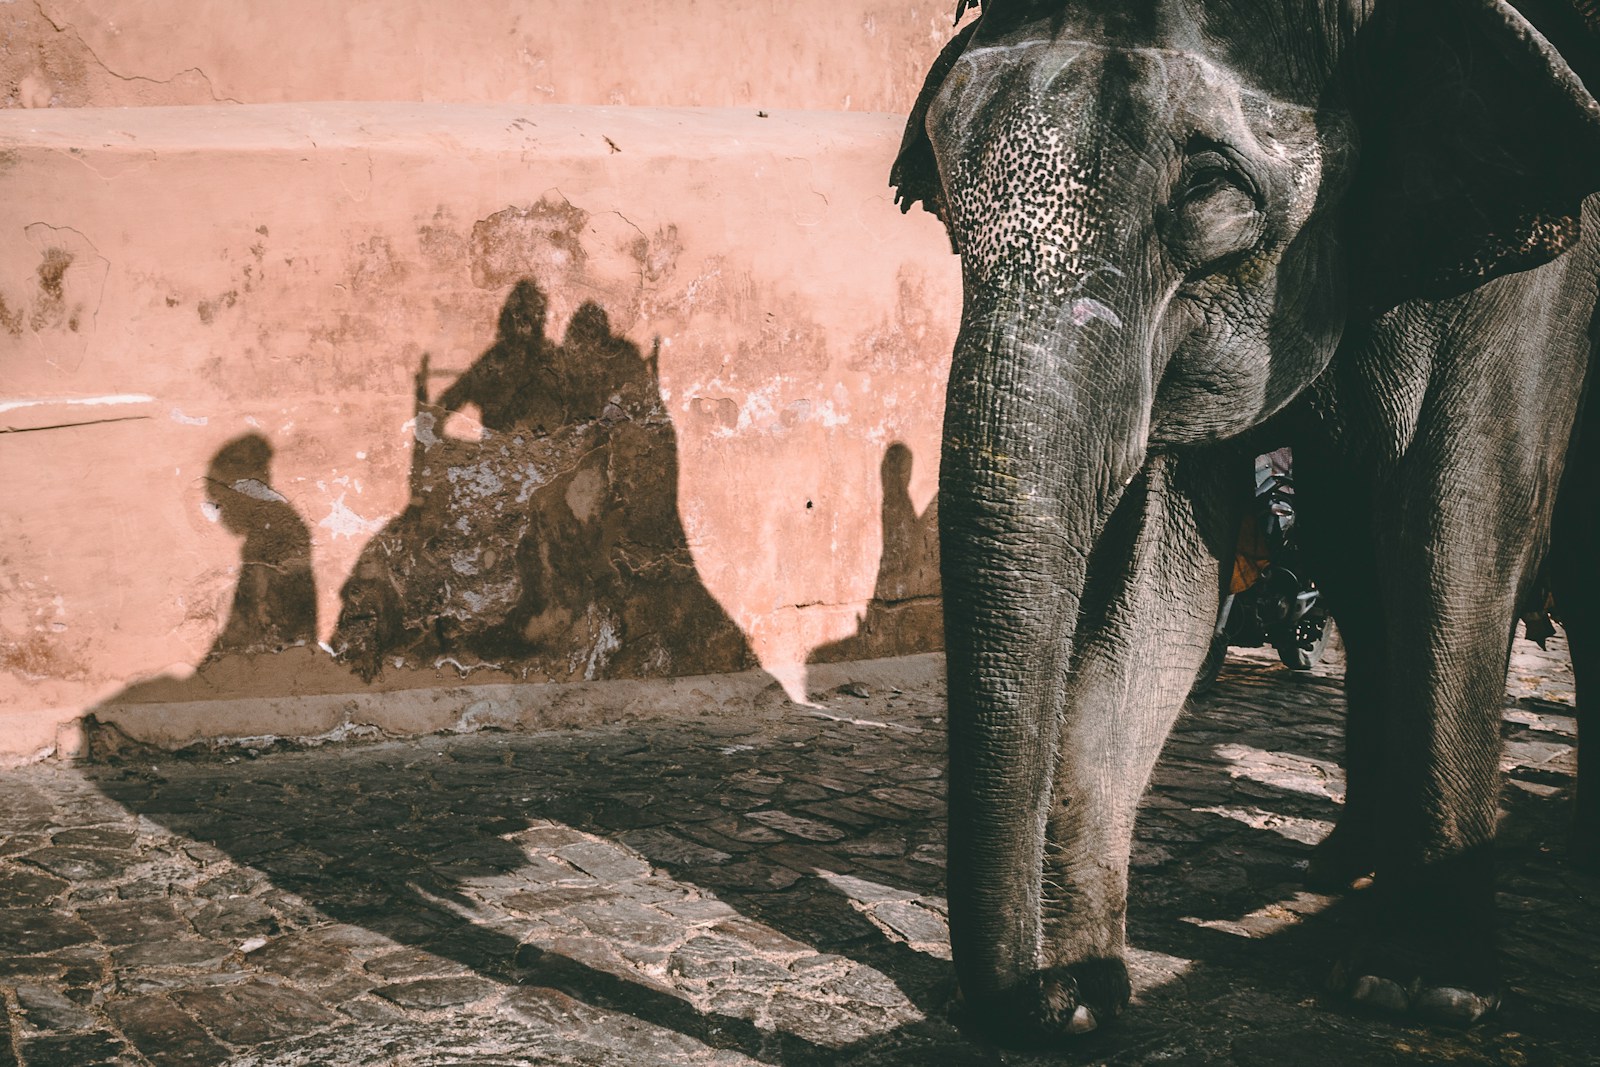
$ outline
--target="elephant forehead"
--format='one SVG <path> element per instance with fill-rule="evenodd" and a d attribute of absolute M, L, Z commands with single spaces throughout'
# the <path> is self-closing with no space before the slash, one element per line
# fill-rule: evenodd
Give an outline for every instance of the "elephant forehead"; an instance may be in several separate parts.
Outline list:
<path fill-rule="evenodd" d="M 1003 264 L 1022 281 L 1050 278 L 1066 290 L 1114 254 L 1112 246 L 1133 237 L 1138 215 L 1126 210 L 1141 198 L 1153 205 L 1163 197 L 1191 137 L 1228 144 L 1276 175 L 1289 225 L 1297 226 L 1310 211 L 1322 174 L 1317 112 L 1245 86 L 1234 72 L 1203 55 L 1175 49 L 1114 47 L 1073 40 L 1030 39 L 982 44 L 964 53 L 929 110 L 928 127 L 963 256 L 986 274 Z M 1114 203 L 1119 222 L 1108 232 L 1107 208 Z"/>
<path fill-rule="evenodd" d="M 971 44 L 958 59 L 951 76 L 983 83 L 999 74 L 1007 82 L 1020 81 L 1036 94 L 1050 93 L 1064 76 L 1086 70 L 1092 76 L 1118 71 L 1134 81 L 1147 81 L 1152 87 L 1174 81 L 1189 89 L 1207 84 L 1222 86 L 1241 82 L 1239 75 L 1202 52 L 1187 48 L 1139 46 L 1069 37 L 1042 37 L 1030 34 L 1019 34 L 1011 37 Z"/>
<path fill-rule="evenodd" d="M 990 139 L 1002 133 L 1030 132 L 998 129 L 1030 112 L 1034 122 L 1088 134 L 1096 124 L 1110 128 L 1138 151 L 1149 141 L 1196 127 L 1239 125 L 1246 114 L 1301 128 L 1313 122 L 1316 111 L 1261 91 L 1235 70 L 1197 52 L 1162 48 L 1111 46 L 1082 41 L 1029 39 L 972 46 L 958 59 L 929 108 L 929 132 L 934 141 L 957 142 L 968 136 Z"/>
<path fill-rule="evenodd" d="M 1058 285 L 1068 285 L 1085 274 L 1086 258 L 1104 216 L 1105 182 L 1115 164 L 1073 142 L 1061 129 L 1032 118 L 1014 119 L 1005 134 L 985 142 L 977 153 L 954 160 L 947 181 L 954 221 L 962 234 L 962 255 L 969 264 L 995 268 L 1002 264 L 1033 279 L 1053 278 Z"/>

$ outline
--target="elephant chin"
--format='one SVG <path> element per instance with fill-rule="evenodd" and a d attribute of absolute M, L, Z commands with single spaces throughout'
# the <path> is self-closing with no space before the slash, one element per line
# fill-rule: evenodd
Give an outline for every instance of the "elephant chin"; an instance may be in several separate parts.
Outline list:
<path fill-rule="evenodd" d="M 1131 984 L 1125 962 L 1118 958 L 1092 958 L 1066 966 L 1039 970 L 1017 985 L 997 995 L 979 998 L 962 996 L 953 1013 L 957 1025 L 976 1036 L 996 1044 L 1014 1048 L 1054 1048 L 1108 1026 L 1125 1010 L 1131 994 Z"/>

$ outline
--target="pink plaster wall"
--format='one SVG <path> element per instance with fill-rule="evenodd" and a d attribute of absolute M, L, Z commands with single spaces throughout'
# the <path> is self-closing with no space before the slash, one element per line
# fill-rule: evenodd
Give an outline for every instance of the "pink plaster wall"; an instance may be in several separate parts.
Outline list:
<path fill-rule="evenodd" d="M 350 100 L 830 109 L 899 112 L 908 111 L 929 63 L 949 37 L 954 0 L 828 0 L 809 4 L 776 0 L 633 0 L 623 3 L 523 0 L 519 2 L 370 0 L 12 0 L 0 5 L 0 105 L 16 107 L 148 105 Z"/>
<path fill-rule="evenodd" d="M 701 583 L 761 664 L 796 688 L 806 659 L 857 632 L 881 576 L 890 446 L 900 443 L 901 513 L 923 517 L 933 497 L 943 379 L 959 310 L 958 267 L 935 220 L 895 209 L 885 178 L 902 130 L 898 116 L 843 113 L 390 104 L 286 105 L 0 112 L 0 439 L 0 759 L 25 758 L 53 747 L 64 724 L 107 703 L 366 691 L 369 686 L 314 645 L 202 666 L 224 632 L 241 575 L 241 544 L 207 485 L 229 443 L 253 434 L 271 444 L 268 508 L 304 523 L 316 595 L 315 634 L 327 642 L 340 624 L 341 592 L 375 537 L 416 495 L 416 455 L 439 457 L 463 535 L 504 518 L 514 460 L 562 482 L 563 514 L 584 515 L 595 420 L 491 457 L 472 407 L 422 429 L 446 443 L 419 453 L 414 380 L 426 352 L 432 402 L 496 343 L 497 321 L 520 279 L 548 296 L 548 336 L 561 338 L 585 303 L 604 309 L 613 349 L 634 360 L 654 354 L 664 424 L 646 401 L 620 399 L 618 413 L 676 447 L 676 508 L 693 566 L 681 579 Z M 468 657 L 437 664 L 409 650 L 370 684 L 378 689 L 582 677 L 584 664 L 532 656 L 494 670 Z M 195 723 L 157 741 L 179 743 L 198 733 L 269 732 L 272 722 Z M 174 40 L 175 63 L 206 33 L 194 27 Z M 656 673 L 694 673 L 698 663 L 652 661 Z M 641 4 L 655 18 L 696 4 Z M 827 4 L 795 9 L 831 19 Z"/>

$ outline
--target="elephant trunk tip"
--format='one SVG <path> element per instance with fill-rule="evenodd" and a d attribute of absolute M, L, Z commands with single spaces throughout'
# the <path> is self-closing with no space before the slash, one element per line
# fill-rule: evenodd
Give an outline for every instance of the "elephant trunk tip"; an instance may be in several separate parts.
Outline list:
<path fill-rule="evenodd" d="M 963 993 L 954 1017 L 957 1024 L 1003 1046 L 1026 1049 L 1057 1048 L 1083 1035 L 1107 1027 L 1123 1013 L 1131 997 L 1131 984 L 1125 962 L 1114 958 L 1092 958 L 1069 965 L 1041 969 L 999 994 L 973 998 Z"/>

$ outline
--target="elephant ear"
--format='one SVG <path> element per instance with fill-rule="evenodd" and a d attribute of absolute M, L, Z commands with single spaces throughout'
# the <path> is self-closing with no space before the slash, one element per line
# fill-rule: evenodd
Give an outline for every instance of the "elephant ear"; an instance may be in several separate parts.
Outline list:
<path fill-rule="evenodd" d="M 1373 304 L 1382 309 L 1416 297 L 1437 298 L 1464 292 L 1492 278 L 1547 263 L 1577 242 L 1582 199 L 1600 188 L 1600 110 L 1593 93 L 1600 85 L 1600 3 L 1589 0 L 1421 0 L 1400 0 L 1380 8 L 1366 29 L 1376 35 L 1375 47 L 1359 49 L 1365 61 L 1359 75 L 1363 162 L 1352 195 L 1362 234 L 1358 259 Z"/>
<path fill-rule="evenodd" d="M 976 19 L 961 30 L 948 42 L 932 65 L 907 121 L 899 151 L 891 169 L 890 184 L 897 189 L 896 200 L 904 214 L 919 200 L 925 209 L 947 224 L 949 220 L 944 206 L 942 188 L 931 143 L 928 137 L 925 124 L 931 102 L 965 48 L 978 24 Z"/>

